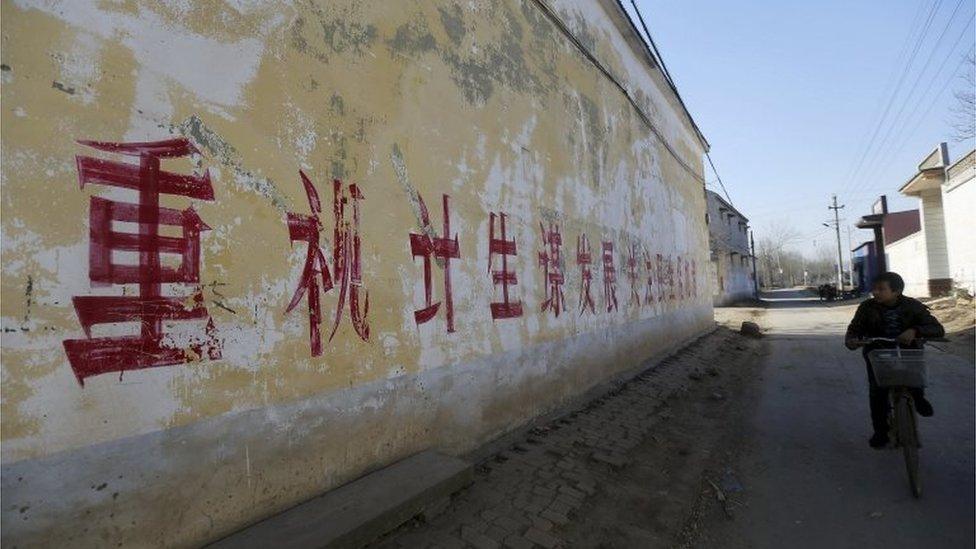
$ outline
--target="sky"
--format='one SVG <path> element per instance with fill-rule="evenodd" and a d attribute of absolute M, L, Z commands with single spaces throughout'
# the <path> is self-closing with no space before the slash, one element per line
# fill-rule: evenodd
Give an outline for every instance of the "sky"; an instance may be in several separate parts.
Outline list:
<path fill-rule="evenodd" d="M 848 249 L 847 227 L 867 213 L 880 193 L 888 196 L 889 211 L 917 208 L 917 200 L 899 195 L 897 189 L 916 173 L 919 162 L 941 142 L 948 142 L 951 162 L 973 149 L 974 142 L 953 142 L 952 112 L 955 91 L 965 89 L 963 58 L 974 49 L 974 1 L 970 0 L 807 1 L 637 0 L 639 9 L 690 112 L 711 145 L 711 156 L 733 203 L 750 221 L 757 239 L 781 226 L 791 226 L 801 234 L 790 247 L 815 258 L 817 247 L 837 248 L 834 231 L 821 225 L 834 215 L 827 207 L 833 192 L 846 207 L 841 211 L 842 244 Z M 871 238 L 871 232 L 852 228 L 853 246 Z M 708 188 L 722 192 L 706 161 Z M 621 0 L 630 12 L 631 0 Z"/>

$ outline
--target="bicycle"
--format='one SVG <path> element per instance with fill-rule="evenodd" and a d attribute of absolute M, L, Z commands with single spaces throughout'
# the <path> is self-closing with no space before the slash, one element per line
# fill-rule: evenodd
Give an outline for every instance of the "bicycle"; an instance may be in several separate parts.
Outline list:
<path fill-rule="evenodd" d="M 871 349 L 867 354 L 877 385 L 888 389 L 890 438 L 894 441 L 894 446 L 902 448 L 911 490 L 914 497 L 919 498 L 922 492 L 921 481 L 919 474 L 919 449 L 921 445 L 918 434 L 916 410 L 911 390 L 926 387 L 927 369 L 922 348 L 913 349 L 900 347 L 897 339 L 874 337 L 860 340 L 861 344 L 881 343 L 894 345 L 890 348 Z M 927 340 L 919 338 L 914 341 L 923 347 Z"/>

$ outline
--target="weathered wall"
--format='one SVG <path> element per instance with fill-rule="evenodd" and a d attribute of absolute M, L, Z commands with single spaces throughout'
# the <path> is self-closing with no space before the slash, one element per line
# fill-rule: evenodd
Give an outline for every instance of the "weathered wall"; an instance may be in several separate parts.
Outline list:
<path fill-rule="evenodd" d="M 752 298 L 754 293 L 751 264 L 746 256 L 738 255 L 732 256 L 726 252 L 712 259 L 710 273 L 711 288 L 713 305 L 721 306 Z"/>
<path fill-rule="evenodd" d="M 459 454 L 704 331 L 711 323 L 701 170 L 702 143 L 658 74 L 624 33 L 615 2 L 496 0 L 477 2 L 128 2 L 3 0 L 2 66 L 2 322 L 2 534 L 4 544 L 83 547 L 113 544 L 186 546 L 209 540 L 405 455 L 433 446 Z M 575 43 L 540 8 L 550 5 Z M 592 308 L 586 305 L 586 268 L 591 269 Z M 317 236 L 323 254 L 307 257 Z M 577 253 L 584 234 L 591 254 Z"/>

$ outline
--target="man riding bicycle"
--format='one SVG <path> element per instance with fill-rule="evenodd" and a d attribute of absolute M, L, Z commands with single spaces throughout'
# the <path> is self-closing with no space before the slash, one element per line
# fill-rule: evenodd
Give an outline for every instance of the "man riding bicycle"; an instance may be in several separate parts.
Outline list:
<path fill-rule="evenodd" d="M 866 345 L 861 341 L 866 338 L 881 337 L 897 339 L 899 345 L 904 348 L 920 348 L 916 338 L 942 338 L 946 331 L 924 304 L 917 300 L 903 295 L 904 282 L 901 276 L 893 272 L 879 274 L 872 282 L 872 298 L 861 303 L 847 329 L 845 341 L 847 348 L 852 350 L 864 346 L 863 353 L 866 364 L 869 384 L 869 401 L 874 432 L 869 442 L 872 448 L 884 448 L 888 443 L 888 389 L 878 386 L 868 358 L 868 351 L 887 346 L 883 343 L 871 343 Z M 911 392 L 918 415 L 929 417 L 934 414 L 932 406 L 925 398 L 923 388 L 912 388 Z"/>

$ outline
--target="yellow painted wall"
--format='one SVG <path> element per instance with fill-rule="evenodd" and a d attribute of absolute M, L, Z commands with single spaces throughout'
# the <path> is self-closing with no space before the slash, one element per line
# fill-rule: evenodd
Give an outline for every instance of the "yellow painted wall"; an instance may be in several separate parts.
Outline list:
<path fill-rule="evenodd" d="M 475 2 L 175 2 L 2 0 L 2 381 L 3 541 L 91 547 L 120 541 L 136 545 L 191 545 L 217 536 L 407 454 L 432 446 L 459 454 L 694 336 L 711 324 L 700 139 L 659 76 L 627 36 L 614 2 L 508 0 Z M 214 201 L 163 195 L 162 206 L 183 210 L 191 205 L 210 229 L 201 234 L 200 284 L 164 284 L 163 294 L 187 299 L 199 291 L 216 331 L 208 335 L 202 320 L 165 323 L 164 345 L 183 349 L 208 336 L 222 348 L 220 360 L 190 351 L 187 363 L 87 377 L 80 385 L 66 357 L 63 341 L 86 338 L 71 300 L 75 296 L 139 294 L 139 284 L 93 286 L 89 274 L 91 196 L 136 203 L 138 192 L 94 184 L 78 187 L 78 154 L 131 163 L 137 160 L 84 146 L 77 141 L 140 142 L 188 138 L 200 154 L 161 161 L 164 171 L 211 176 Z M 329 340 L 339 289 L 322 294 L 323 355 L 310 356 L 307 298 L 286 314 L 305 261 L 306 245 L 290 243 L 286 213 L 310 213 L 298 170 L 307 174 L 323 200 L 323 247 L 332 271 L 332 179 L 361 188 L 362 283 L 369 297 L 367 341 L 353 331 L 347 299 L 335 337 Z M 418 195 L 425 201 L 435 234 L 442 230 L 441 194 L 450 195 L 452 233 L 457 233 L 461 257 L 450 262 L 456 331 L 448 334 L 443 313 L 419 326 L 413 312 L 424 305 L 423 264 L 410 253 L 409 234 L 422 232 Z M 631 304 L 628 247 L 696 264 L 695 295 L 675 296 L 656 279 L 654 303 Z M 489 213 L 505 212 L 518 255 L 508 260 L 519 281 L 511 290 L 525 310 L 521 318 L 492 320 L 489 304 L 502 298 L 489 273 Z M 544 311 L 541 222 L 560 224 L 567 312 Z M 580 311 L 576 238 L 585 232 L 593 248 L 595 314 Z M 619 310 L 605 311 L 600 240 L 613 241 Z M 629 93 L 634 103 L 547 17 L 544 5 Z M 132 323 L 97 326 L 92 338 L 139 332 Z M 433 264 L 433 299 L 443 300 L 443 268 Z M 641 259 L 637 268 L 642 299 L 648 272 Z"/>

